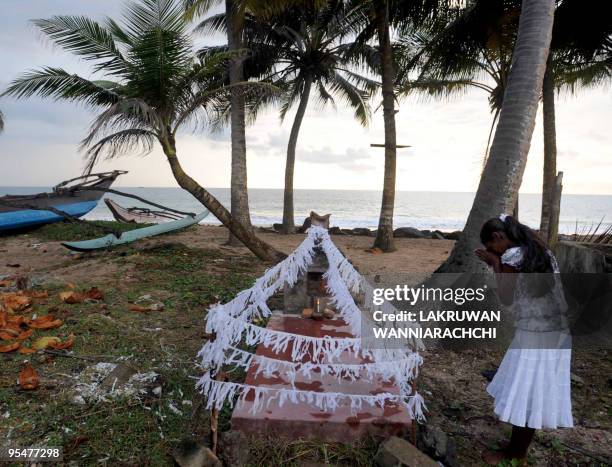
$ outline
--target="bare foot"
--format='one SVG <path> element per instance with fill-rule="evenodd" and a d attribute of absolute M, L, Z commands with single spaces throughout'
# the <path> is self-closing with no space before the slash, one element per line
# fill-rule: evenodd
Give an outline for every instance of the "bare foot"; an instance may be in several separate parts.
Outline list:
<path fill-rule="evenodd" d="M 506 450 L 492 451 L 494 450 L 485 450 L 482 454 L 482 458 L 488 465 L 492 465 L 496 466 L 505 460 L 514 459 L 514 456 L 510 455 Z M 518 459 L 518 466 L 527 466 L 526 459 L 527 458 Z"/>
<path fill-rule="evenodd" d="M 485 462 L 489 465 L 496 466 L 504 460 L 508 458 L 504 451 L 486 450 L 482 452 L 482 457 Z"/>

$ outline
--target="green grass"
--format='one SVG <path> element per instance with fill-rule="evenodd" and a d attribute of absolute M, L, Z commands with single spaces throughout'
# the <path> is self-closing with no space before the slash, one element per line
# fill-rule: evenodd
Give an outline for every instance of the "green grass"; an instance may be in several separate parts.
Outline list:
<path fill-rule="evenodd" d="M 327 443 L 319 440 L 307 441 L 280 441 L 276 439 L 270 439 L 250 438 L 249 466 L 257 467 L 281 466 L 302 466 L 306 461 L 334 465 L 348 465 L 357 467 L 374 465 L 373 459 L 378 447 L 378 442 L 372 438 L 367 438 L 353 445 L 338 443 Z"/>
<path fill-rule="evenodd" d="M 144 282 L 150 285 L 149 289 L 154 289 L 160 284 L 172 292 L 171 296 L 167 301 L 168 306 L 185 306 L 189 307 L 204 306 L 217 301 L 226 302 L 231 300 L 240 291 L 251 286 L 256 276 L 252 273 L 256 260 L 250 258 L 232 257 L 224 257 L 217 250 L 193 249 L 177 243 L 145 250 L 136 261 L 138 269 L 142 271 Z M 219 268 L 223 273 L 219 274 Z"/>
<path fill-rule="evenodd" d="M 209 414 L 200 407 L 201 399 L 195 388 L 195 379 L 200 373 L 195 364 L 195 357 L 204 340 L 203 320 L 206 308 L 212 302 L 230 300 L 239 291 L 247 287 L 263 272 L 264 266 L 250 256 L 229 256 L 217 250 L 196 249 L 170 243 L 143 250 L 112 251 L 96 257 L 117 263 L 118 271 L 105 283 L 90 284 L 85 281 L 76 285 L 83 291 L 95 284 L 105 292 L 103 303 L 95 302 L 69 305 L 60 303 L 57 293 L 65 289 L 62 285 L 48 285 L 49 298 L 36 301 L 33 311 L 42 314 L 50 312 L 65 321 L 63 327 L 46 331 L 36 331 L 34 338 L 49 335 L 65 336 L 73 332 L 76 337 L 72 357 L 9 354 L 1 357 L 6 383 L 0 386 L 0 413 L 11 413 L 0 425 L 0 437 L 6 438 L 10 429 L 12 445 L 27 446 L 37 443 L 64 447 L 64 462 L 76 461 L 80 465 L 142 465 L 173 466 L 172 451 L 184 438 L 208 439 L 209 431 Z M 142 400 L 122 399 L 79 405 L 72 403 L 74 380 L 87 366 L 97 363 L 123 361 L 142 372 L 154 371 L 161 376 L 162 396 Z M 371 465 L 377 444 L 370 439 L 355 447 L 333 443 L 266 440 L 253 440 L 250 446 L 250 466 L 299 465 L 306 460 L 361 466 Z M 59 382 L 56 386 L 27 392 L 19 390 L 14 383 L 24 358 L 28 358 L 44 380 Z M 129 311 L 129 304 L 145 293 L 163 301 L 166 306 L 162 312 L 138 313 Z M 219 428 L 223 431 L 230 429 L 231 408 L 227 406 L 220 413 Z M 233 368 L 230 375 L 233 381 L 242 381 L 246 375 L 242 368 Z M 169 404 L 183 412 L 174 414 Z M 146 331 L 160 327 L 160 332 Z"/>
<path fill-rule="evenodd" d="M 113 232 L 120 233 L 149 225 L 147 224 L 142 224 L 124 223 L 112 221 L 85 221 L 76 223 L 70 222 L 59 222 L 45 225 L 40 228 L 35 230 L 34 233 L 39 239 L 46 241 L 77 241 L 90 239 L 106 235 Z"/>
<path fill-rule="evenodd" d="M 50 298 L 36 301 L 32 311 L 41 315 L 50 312 L 65 322 L 62 327 L 45 331 L 37 330 L 26 346 L 30 346 L 33 339 L 47 335 L 63 337 L 75 333 L 74 357 L 54 357 L 44 354 L 22 355 L 15 353 L 2 355 L 2 383 L 0 387 L 0 414 L 11 414 L 0 425 L 0 435 L 4 440 L 10 430 L 12 443 L 23 447 L 38 443 L 64 447 L 66 461 L 75 460 L 80 465 L 96 465 L 100 459 L 108 458 L 107 465 L 172 465 L 171 452 L 181 439 L 191 435 L 202 438 L 208 433 L 208 413 L 200 410 L 195 416 L 192 412 L 200 400 L 195 388 L 195 378 L 200 374 L 195 357 L 204 340 L 203 321 L 207 305 L 218 300 L 227 301 L 261 274 L 263 265 L 251 257 L 227 257 L 217 251 L 187 248 L 181 244 L 166 244 L 139 251 L 132 249 L 110 251 L 92 257 L 91 261 L 104 260 L 118 264 L 115 276 L 91 285 L 85 278 L 76 286 L 83 291 L 95 284 L 106 293 L 103 302 L 64 304 L 59 301 L 58 294 L 66 286 L 45 284 Z M 76 405 L 72 402 L 74 378 L 90 364 L 123 361 L 143 372 L 154 371 L 162 376 L 162 397 L 141 402 L 131 399 Z M 57 381 L 57 386 L 26 392 L 18 389 L 14 384 L 24 359 L 29 359 L 44 381 Z M 165 309 L 159 312 L 141 313 L 129 311 L 130 304 L 145 293 L 165 303 Z M 50 237 L 72 239 L 85 232 L 73 230 L 71 224 L 44 227 Z M 183 413 L 175 414 L 169 407 L 170 402 Z M 225 426 L 229 427 L 229 411 L 225 411 Z M 237 372 L 233 376 L 240 379 L 245 376 Z M 183 405 L 184 399 L 194 405 Z"/>

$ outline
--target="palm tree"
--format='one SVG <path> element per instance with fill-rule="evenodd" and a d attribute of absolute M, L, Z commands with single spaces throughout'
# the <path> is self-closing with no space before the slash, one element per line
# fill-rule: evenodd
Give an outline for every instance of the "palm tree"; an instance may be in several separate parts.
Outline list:
<path fill-rule="evenodd" d="M 487 219 L 497 216 L 512 209 L 515 205 L 528 154 L 534 127 L 551 40 L 555 4 L 555 0 L 523 0 L 516 43 L 514 49 L 512 63 L 498 123 L 491 148 L 467 222 L 463 232 L 446 262 L 439 268 L 438 272 L 478 271 L 483 268 L 472 252 L 479 245 L 479 232 L 482 225 Z"/>
<path fill-rule="evenodd" d="M 226 28 L 229 50 L 231 54 L 228 67 L 230 85 L 235 87 L 230 91 L 231 141 L 231 215 L 247 229 L 252 229 L 248 197 L 245 110 L 245 96 L 235 85 L 244 80 L 243 67 L 243 56 L 240 52 L 244 47 L 244 23 L 245 11 L 247 2 L 239 0 L 225 0 L 225 10 L 226 24 L 231 26 Z M 192 19 L 205 14 L 221 0 L 182 0 L 186 10 L 186 18 Z M 230 233 L 229 244 L 236 244 L 235 239 Z"/>
<path fill-rule="evenodd" d="M 294 212 L 294 193 L 293 186 L 297 144 L 299 133 L 313 89 L 320 103 L 334 102 L 334 97 L 339 97 L 355 110 L 355 117 L 364 127 L 368 123 L 370 111 L 367 99 L 379 87 L 377 82 L 355 72 L 352 67 L 362 62 L 363 58 L 358 55 L 364 49 L 342 41 L 348 32 L 345 26 L 345 10 L 341 1 L 333 0 L 319 6 L 313 4 L 286 8 L 268 15 L 264 18 L 247 15 L 245 27 L 247 34 L 246 46 L 248 50 L 245 66 L 248 76 L 269 82 L 284 91 L 280 96 L 281 109 L 280 114 L 283 121 L 293 104 L 298 103 L 289 138 L 286 157 L 283 214 L 283 233 L 295 233 Z M 225 27 L 222 14 L 208 18 L 199 26 L 200 30 L 218 30 Z M 269 103 L 264 100 L 260 100 L 249 106 L 255 116 L 261 106 Z"/>
<path fill-rule="evenodd" d="M 435 29 L 424 36 L 419 30 L 415 41 L 421 44 L 420 50 L 412 61 L 405 62 L 405 68 L 399 71 L 398 82 L 398 94 L 405 95 L 416 92 L 436 97 L 448 97 L 465 92 L 469 88 L 481 89 L 487 93 L 490 107 L 493 116 L 483 160 L 483 167 L 486 160 L 492 135 L 500 113 L 510 68 L 513 50 L 515 42 L 521 5 L 520 0 L 474 0 L 465 10 L 451 11 L 444 21 L 440 21 Z M 418 66 L 420 75 L 415 79 L 411 79 L 411 74 Z"/>
<path fill-rule="evenodd" d="M 519 0 L 477 0 L 459 15 L 453 18 L 426 42 L 418 56 L 421 62 L 414 60 L 407 63 L 407 69 L 401 71 L 400 93 L 406 94 L 415 91 L 435 96 L 449 96 L 471 87 L 485 90 L 489 95 L 489 102 L 494 115 L 483 160 L 486 161 L 490 141 L 501 107 L 510 66 L 512 51 L 516 37 L 520 4 Z M 578 79 L 582 75 L 589 81 L 588 85 L 597 84 L 611 74 L 605 67 L 605 57 L 601 56 L 610 42 L 611 26 L 608 2 L 601 1 L 596 7 L 585 9 L 583 3 L 575 0 L 567 0 L 557 4 L 551 48 L 544 77 L 542 99 L 543 105 L 544 154 L 542 209 L 540 235 L 546 240 L 548 236 L 548 225 L 556 175 L 556 139 L 554 98 L 555 88 L 567 87 L 573 90 Z M 420 76 L 415 80 L 409 79 L 409 73 L 417 64 L 421 66 Z"/>
<path fill-rule="evenodd" d="M 0 134 L 4 129 L 4 116 L 2 112 L 0 110 Z"/>
<path fill-rule="evenodd" d="M 222 84 L 222 68 L 227 66 L 226 57 L 210 57 L 205 60 L 198 60 L 188 33 L 182 5 L 174 0 L 141 0 L 127 5 L 122 24 L 110 19 L 101 24 L 84 17 L 58 16 L 44 20 L 35 20 L 34 24 L 55 43 L 66 50 L 94 63 L 93 71 L 104 76 L 104 80 L 90 80 L 58 68 L 48 67 L 28 72 L 13 81 L 3 94 L 25 99 L 34 95 L 83 103 L 96 109 L 99 113 L 82 143 L 88 162 L 89 171 L 101 157 L 114 158 L 136 149 L 149 153 L 156 142 L 160 144 L 178 184 L 202 203 L 237 237 L 258 257 L 265 260 L 279 259 L 282 255 L 255 236 L 253 230 L 236 220 L 218 200 L 184 171 L 177 156 L 176 139 L 179 130 L 205 122 L 208 112 L 212 112 L 228 94 L 228 87 Z"/>
<path fill-rule="evenodd" d="M 556 126 L 555 117 L 555 91 L 563 87 L 574 93 L 579 87 L 592 87 L 612 79 L 612 14 L 612 5 L 605 1 L 600 1 L 584 9 L 584 3 L 576 0 L 565 0 L 556 7 L 550 53 L 544 78 L 542 98 L 543 105 L 544 154 L 542 204 L 539 236 L 548 242 L 555 241 L 554 237 L 556 229 L 550 227 L 550 220 L 557 168 Z"/>
<path fill-rule="evenodd" d="M 451 1 L 439 0 L 353 0 L 352 4 L 355 8 L 351 21 L 357 34 L 355 43 L 365 45 L 375 40 L 377 48 L 369 64 L 374 67 L 381 77 L 381 87 L 384 130 L 385 160 L 382 199 L 377 233 L 373 246 L 385 252 L 395 251 L 393 233 L 393 223 L 396 177 L 396 158 L 397 152 L 395 116 L 396 112 L 395 106 L 396 64 L 394 58 L 394 45 L 391 39 L 391 27 L 401 33 L 415 29 L 427 20 L 434 19 L 438 12 L 444 10 Z"/>

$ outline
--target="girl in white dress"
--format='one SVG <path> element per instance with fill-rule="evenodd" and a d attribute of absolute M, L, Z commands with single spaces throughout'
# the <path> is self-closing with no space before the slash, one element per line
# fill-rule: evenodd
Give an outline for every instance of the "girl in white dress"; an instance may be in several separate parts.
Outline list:
<path fill-rule="evenodd" d="M 480 237 L 485 249 L 476 250 L 475 254 L 497 273 L 498 294 L 501 300 L 515 316 L 515 336 L 487 390 L 494 399 L 494 410 L 499 419 L 512 424 L 512 434 L 509 446 L 505 450 L 496 452 L 488 451 L 483 454 L 485 461 L 494 466 L 504 459 L 517 459 L 525 461 L 535 430 L 545 428 L 572 427 L 570 384 L 571 339 L 569 334 L 566 315 L 567 308 L 555 258 L 540 238 L 529 228 L 507 214 L 487 221 L 482 227 Z"/>

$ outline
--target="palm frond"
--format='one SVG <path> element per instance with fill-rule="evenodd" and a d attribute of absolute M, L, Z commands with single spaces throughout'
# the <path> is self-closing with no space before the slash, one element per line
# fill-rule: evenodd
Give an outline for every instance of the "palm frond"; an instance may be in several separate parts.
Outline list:
<path fill-rule="evenodd" d="M 199 34 L 206 35 L 211 35 L 218 32 L 223 33 L 227 33 L 226 14 L 216 14 L 204 19 L 194 28 L 194 32 Z"/>
<path fill-rule="evenodd" d="M 402 85 L 397 88 L 398 95 L 407 95 L 415 93 L 419 93 L 430 96 L 434 98 L 448 98 L 454 95 L 464 93 L 471 88 L 476 88 L 484 90 L 490 93 L 493 91 L 491 87 L 485 84 L 470 80 L 454 80 L 450 79 L 444 80 L 438 80 L 416 79 L 418 80 L 405 81 Z"/>
<path fill-rule="evenodd" d="M 136 38 L 127 31 L 122 28 L 116 21 L 111 18 L 106 18 L 105 23 L 106 28 L 113 37 L 115 41 L 129 48 L 133 46 Z"/>
<path fill-rule="evenodd" d="M 189 21 L 191 21 L 198 17 L 202 16 L 208 13 L 216 4 L 220 3 L 220 0 L 182 0 L 183 7 L 185 11 L 185 18 Z"/>
<path fill-rule="evenodd" d="M 186 29 L 186 24 L 183 7 L 180 3 L 174 0 L 139 0 L 139 2 L 133 2 L 127 5 L 125 16 L 125 26 L 127 31 L 134 37 L 140 37 L 152 31 L 164 32 L 166 34 L 172 33 L 179 34 L 183 34 Z"/>
<path fill-rule="evenodd" d="M 47 67 L 40 70 L 36 70 L 25 73 L 20 77 L 12 81 L 2 95 L 20 98 L 26 98 L 36 95 L 43 97 L 49 97 L 59 100 L 77 101 L 92 105 L 111 105 L 119 101 L 119 95 L 114 91 L 121 85 L 107 81 L 91 81 L 74 74 L 70 74 L 63 69 Z"/>
<path fill-rule="evenodd" d="M 281 122 L 283 122 L 288 112 L 293 105 L 297 102 L 300 97 L 303 86 L 303 76 L 299 76 L 291 80 L 287 80 L 285 85 L 287 90 L 287 92 L 282 96 L 281 101 L 282 102 L 279 114 Z"/>
<path fill-rule="evenodd" d="M 364 126 L 368 125 L 371 113 L 369 105 L 367 101 L 369 97 L 368 93 L 355 86 L 340 73 L 336 72 L 332 80 L 328 83 L 331 88 L 332 92 L 336 93 L 342 97 L 354 110 L 356 119 Z"/>
<path fill-rule="evenodd" d="M 328 91 L 323 82 L 321 80 L 317 81 L 318 101 L 322 107 L 330 103 L 334 108 L 336 107 L 335 100 L 332 94 Z"/>
<path fill-rule="evenodd" d="M 33 21 L 36 26 L 55 43 L 67 51 L 72 52 L 87 60 L 100 61 L 93 70 L 98 71 L 103 69 L 108 72 L 117 74 L 126 72 L 129 67 L 129 63 L 125 59 L 114 40 L 113 34 L 100 24 L 86 17 L 80 16 L 55 16 L 49 19 L 38 19 Z"/>
<path fill-rule="evenodd" d="M 572 94 L 576 92 L 579 87 L 592 87 L 601 85 L 607 82 L 612 82 L 612 54 L 610 56 L 601 60 L 597 60 L 590 62 L 584 62 L 574 63 L 563 66 L 561 71 L 555 74 L 555 83 L 558 88 L 562 87 L 568 90 Z"/>
<path fill-rule="evenodd" d="M 91 145 L 85 140 L 81 143 L 81 147 L 85 152 L 86 165 L 85 169 L 85 173 L 90 173 L 100 158 L 110 159 L 138 149 L 143 156 L 151 152 L 156 138 L 155 134 L 146 129 L 138 128 L 130 128 L 118 131 L 103 138 Z"/>
<path fill-rule="evenodd" d="M 138 127 L 159 134 L 165 129 L 164 125 L 155 109 L 151 108 L 145 101 L 139 98 L 122 99 L 97 116 L 90 127 L 88 134 L 82 141 L 82 146 L 87 147 L 94 145 L 94 141 L 101 136 L 107 135 L 126 127 Z"/>

